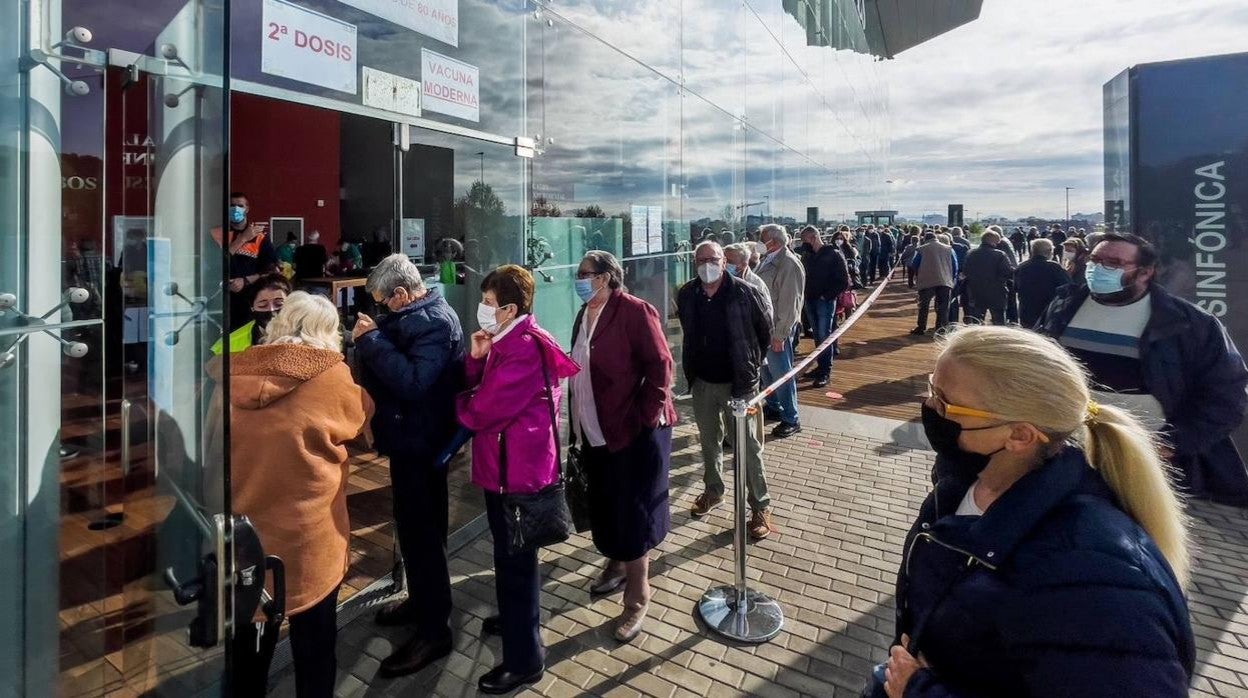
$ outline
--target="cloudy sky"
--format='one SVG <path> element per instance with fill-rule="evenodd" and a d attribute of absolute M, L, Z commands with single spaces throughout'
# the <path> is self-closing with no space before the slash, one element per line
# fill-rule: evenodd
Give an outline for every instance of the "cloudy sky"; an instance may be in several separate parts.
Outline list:
<path fill-rule="evenodd" d="M 1102 120 L 1102 85 L 1128 66 L 1142 63 L 1248 50 L 1248 1 L 1234 0 L 985 0 L 980 20 L 906 52 L 882 66 L 890 91 L 893 137 L 890 162 L 891 204 L 905 213 L 943 211 L 948 203 L 965 203 L 967 213 L 1064 216 L 1064 187 L 1071 186 L 1071 211 L 1094 212 L 1103 209 Z"/>

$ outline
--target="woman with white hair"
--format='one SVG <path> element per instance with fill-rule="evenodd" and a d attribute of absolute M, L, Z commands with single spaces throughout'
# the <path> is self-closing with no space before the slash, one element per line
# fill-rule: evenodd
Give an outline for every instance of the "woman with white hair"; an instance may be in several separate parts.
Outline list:
<path fill-rule="evenodd" d="M 946 335 L 922 410 L 923 429 L 937 455 L 934 491 L 926 499 L 906 540 L 897 585 L 896 640 L 887 663 L 876 669 L 867 696 L 1187 696 L 1195 658 L 1194 640 L 1183 591 L 1190 569 L 1187 520 L 1152 434 L 1129 412 L 1091 400 L 1088 374 L 1058 343 L 1020 328 L 971 326 Z"/>
<path fill-rule="evenodd" d="M 268 324 L 261 344 L 230 357 L 231 501 L 234 513 L 251 518 L 267 554 L 281 558 L 285 564 L 287 613 L 298 697 L 332 696 L 335 683 L 336 608 L 338 593 L 349 564 L 347 499 L 348 453 L 346 445 L 364 431 L 374 406 L 368 394 L 355 383 L 341 353 L 342 338 L 337 310 L 328 299 L 303 292 L 294 292 Z M 256 627 L 246 622 L 236 629 L 235 676 L 236 685 L 263 685 L 271 656 L 257 656 Z M 209 365 L 209 373 L 220 386 L 223 361 L 220 356 Z"/>

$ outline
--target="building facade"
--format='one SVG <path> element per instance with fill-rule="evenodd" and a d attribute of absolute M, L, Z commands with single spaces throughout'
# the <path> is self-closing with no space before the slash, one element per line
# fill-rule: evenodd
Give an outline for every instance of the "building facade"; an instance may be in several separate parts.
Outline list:
<path fill-rule="evenodd" d="M 1242 90 L 1227 88 L 1248 83 L 1248 52 L 1140 65 L 1125 70 L 1104 86 L 1105 221 L 1107 230 L 1133 232 L 1152 240 L 1159 250 L 1158 282 L 1220 319 L 1241 351 L 1248 346 L 1248 273 L 1248 127 L 1234 115 L 1248 109 L 1248 99 Z M 1238 449 L 1248 449 L 1248 426 L 1241 426 L 1234 436 Z"/>
<path fill-rule="evenodd" d="M 399 249 L 420 263 L 470 325 L 482 275 L 501 263 L 525 263 L 538 276 L 537 315 L 558 337 L 570 342 L 575 267 L 587 249 L 607 249 L 623 260 L 631 289 L 673 319 L 675 289 L 690 278 L 689 251 L 708 229 L 722 239 L 742 239 L 748 220 L 804 219 L 811 208 L 833 221 L 882 196 L 888 159 L 889 98 L 877 61 L 976 16 L 977 0 L 922 3 L 933 23 L 926 31 L 906 0 L 559 0 L 146 0 L 0 0 L 0 262 L 0 569 L 0 695 L 97 695 L 116 688 L 156 694 L 231 694 L 229 658 L 220 641 L 254 609 L 254 573 L 229 510 L 228 424 L 203 370 L 230 323 L 221 237 L 229 192 L 242 190 L 276 242 L 306 242 L 312 230 L 331 251 L 347 240 L 375 253 Z"/>

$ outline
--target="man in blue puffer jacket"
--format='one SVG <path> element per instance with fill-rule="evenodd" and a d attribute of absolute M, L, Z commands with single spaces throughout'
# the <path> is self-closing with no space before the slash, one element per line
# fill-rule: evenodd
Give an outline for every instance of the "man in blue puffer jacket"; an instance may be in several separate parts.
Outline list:
<path fill-rule="evenodd" d="M 365 289 L 390 312 L 375 323 L 363 313 L 353 328 L 362 384 L 376 403 L 376 411 L 371 423 L 377 451 L 389 457 L 394 515 L 410 590 L 409 600 L 379 611 L 376 621 L 381 625 L 411 625 L 415 631 L 412 639 L 383 661 L 379 672 L 386 678 L 414 673 L 451 651 L 451 594 L 446 555 L 448 528 L 447 471 L 434 462 L 456 432 L 454 400 L 463 383 L 464 342 L 460 320 L 439 292 L 425 287 L 418 268 L 403 253 L 386 257 L 370 274 Z"/>

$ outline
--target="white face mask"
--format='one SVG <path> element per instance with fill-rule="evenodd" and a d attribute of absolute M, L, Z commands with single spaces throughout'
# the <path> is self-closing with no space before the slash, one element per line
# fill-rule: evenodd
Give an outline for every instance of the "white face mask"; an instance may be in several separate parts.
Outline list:
<path fill-rule="evenodd" d="M 710 263 L 704 263 L 698 267 L 698 275 L 704 284 L 713 284 L 719 281 L 722 275 L 722 270 L 718 264 Z"/>
<path fill-rule="evenodd" d="M 493 307 L 481 302 L 478 307 L 477 314 L 477 320 L 482 330 L 491 335 L 497 334 L 500 324 L 496 318 L 496 314 L 497 308 Z"/>
<path fill-rule="evenodd" d="M 1075 251 L 1064 251 L 1062 256 L 1063 262 L 1070 262 L 1074 260 L 1075 256 Z"/>

